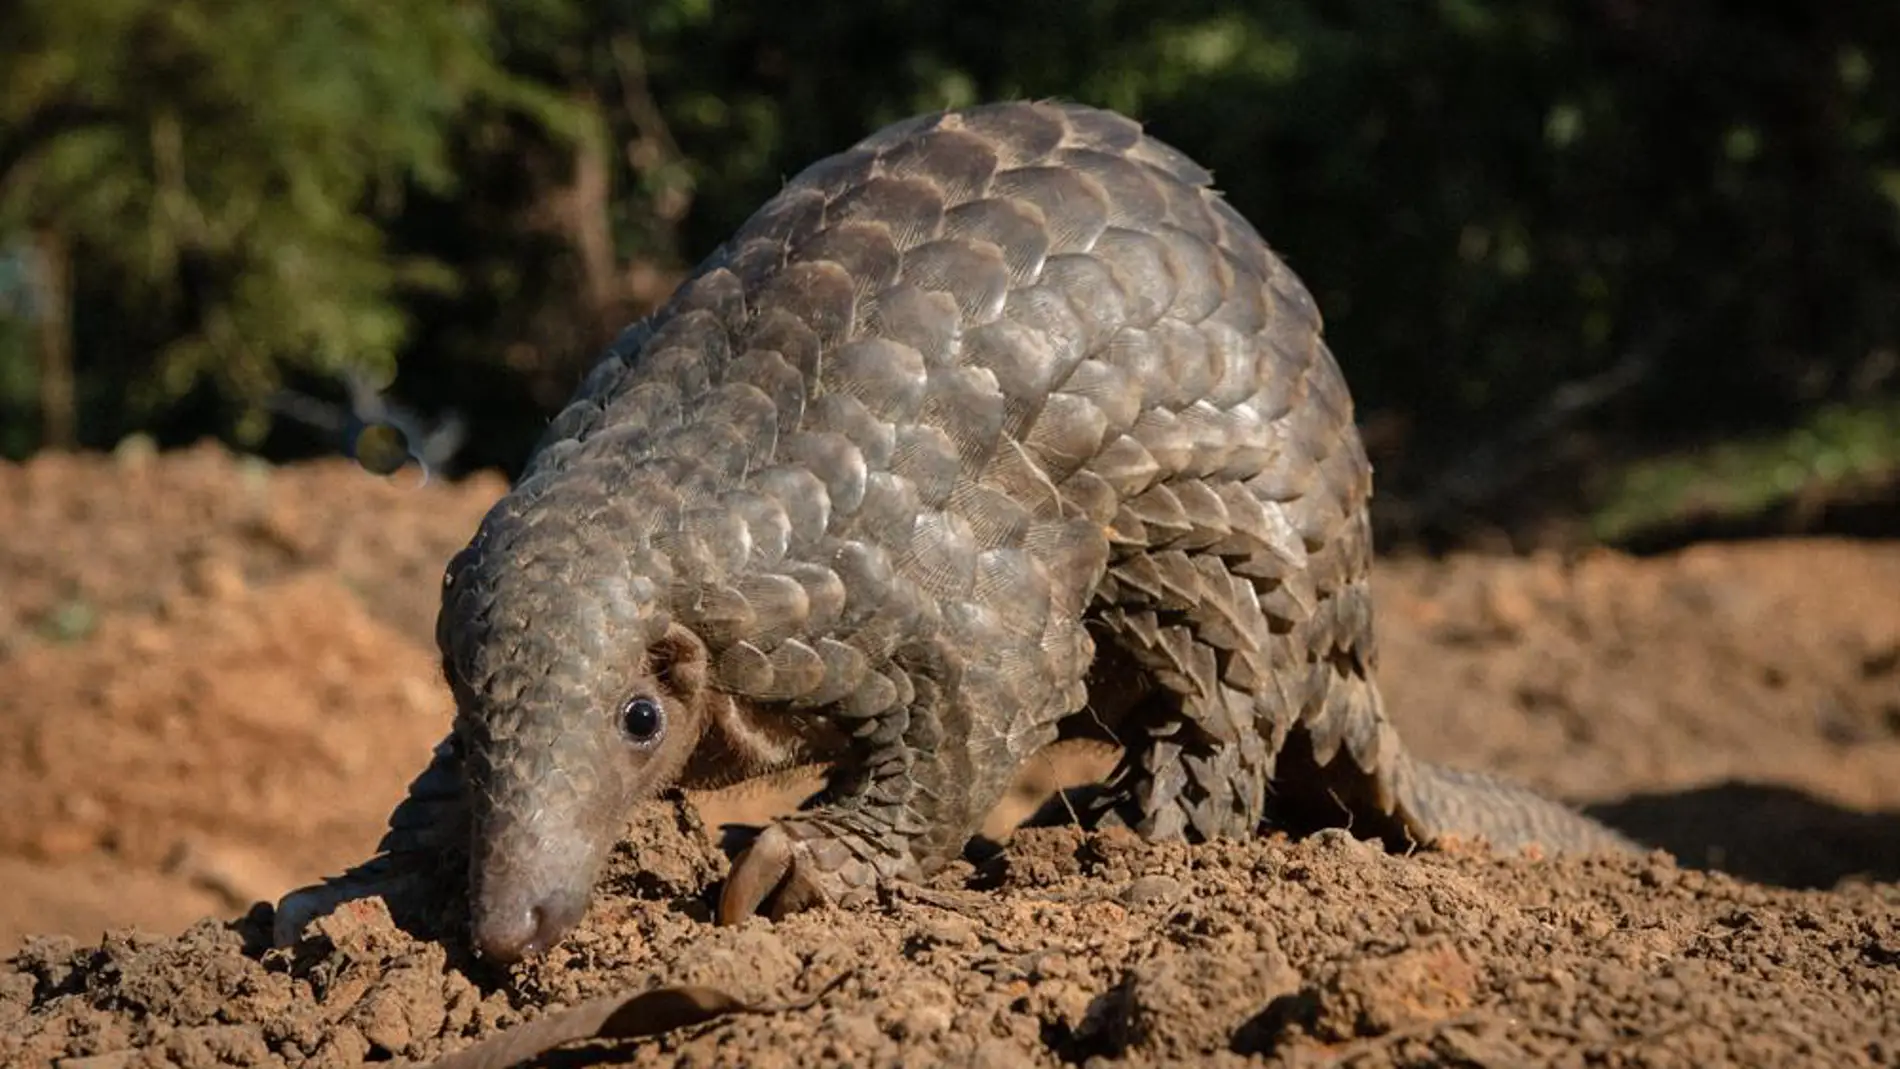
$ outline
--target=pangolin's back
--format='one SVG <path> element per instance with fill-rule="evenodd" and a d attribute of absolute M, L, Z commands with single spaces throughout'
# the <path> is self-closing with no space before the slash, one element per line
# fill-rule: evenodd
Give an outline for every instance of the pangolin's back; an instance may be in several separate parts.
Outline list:
<path fill-rule="evenodd" d="M 1114 559 L 1155 547 L 1180 524 L 1204 541 L 1213 533 L 1308 564 L 1317 589 L 1365 570 L 1358 522 L 1369 483 L 1342 378 L 1318 337 L 1318 315 L 1304 288 L 1209 185 L 1209 173 L 1116 114 L 1076 105 L 1010 103 L 903 122 L 801 172 L 698 269 L 666 307 L 624 334 L 549 429 L 509 506 L 525 517 L 549 511 L 642 562 L 636 572 L 668 587 L 667 606 L 715 648 L 727 687 L 758 699 L 823 704 L 852 696 L 896 648 L 943 630 L 943 605 L 999 611 L 1012 630 L 1060 631 L 1093 594 L 1100 565 L 1080 517 L 1110 531 Z M 518 523 L 524 541 L 549 525 Z"/>

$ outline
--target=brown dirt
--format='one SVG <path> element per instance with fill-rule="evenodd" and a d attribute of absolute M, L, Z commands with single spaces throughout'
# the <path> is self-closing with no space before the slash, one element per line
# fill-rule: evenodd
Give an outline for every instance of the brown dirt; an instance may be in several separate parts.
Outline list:
<path fill-rule="evenodd" d="M 142 1065 L 337 1065 L 439 1056 L 552 1007 L 669 984 L 707 984 L 748 1003 L 783 1003 L 837 982 L 810 1007 L 728 1016 L 647 1038 L 586 1046 L 536 1064 L 890 1064 L 1683 1065 L 1900 1065 L 1900 543 L 1790 542 L 1701 547 L 1662 559 L 1469 557 L 1382 562 L 1379 581 L 1385 685 L 1405 738 L 1427 757 L 1502 771 L 1566 798 L 1675 855 L 1613 860 L 1500 857 L 1464 848 L 1392 857 L 1340 833 L 1191 848 L 1048 828 L 1017 833 L 1000 857 L 962 866 L 871 911 L 712 928 L 706 905 L 727 864 L 706 830 L 758 798 L 643 809 L 583 929 L 544 960 L 503 973 L 397 929 L 374 899 L 339 910 L 292 951 L 262 951 L 269 911 L 247 907 L 362 857 L 448 719 L 429 638 L 438 574 L 501 485 L 403 486 L 338 463 L 270 470 L 204 449 L 163 456 L 46 458 L 0 473 L 0 954 L 0 1063 L 84 1057 L 86 1069 Z M 1011 812 L 1076 769 L 1041 768 Z"/>

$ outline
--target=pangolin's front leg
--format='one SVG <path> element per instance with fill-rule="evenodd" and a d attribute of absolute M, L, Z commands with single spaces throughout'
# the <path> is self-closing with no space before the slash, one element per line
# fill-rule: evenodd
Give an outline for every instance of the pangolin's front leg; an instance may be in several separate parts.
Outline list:
<path fill-rule="evenodd" d="M 773 917 L 823 904 L 862 905 L 874 897 L 881 883 L 922 879 L 959 856 L 1030 756 L 1054 740 L 1057 720 L 1078 706 L 1092 645 L 1079 623 L 1081 600 L 1103 548 L 1099 529 L 1085 521 L 1052 521 L 1039 542 L 1051 551 L 1037 559 L 1021 553 L 982 554 L 985 564 L 968 600 L 935 603 L 924 612 L 941 623 L 942 633 L 902 649 L 883 678 L 894 679 L 901 698 L 857 722 L 858 759 L 841 763 L 849 778 L 833 780 L 830 800 L 816 809 L 782 818 L 767 827 L 736 861 L 721 900 L 720 921 L 731 925 L 758 911 Z"/>
<path fill-rule="evenodd" d="M 758 911 L 772 917 L 825 904 L 852 906 L 866 904 L 882 881 L 922 879 L 936 856 L 930 831 L 964 826 L 966 813 L 978 803 L 979 784 L 969 777 L 949 776 L 930 754 L 943 748 L 945 722 L 963 719 L 950 713 L 955 696 L 928 685 L 924 694 L 865 721 L 860 758 L 846 763 L 847 775 L 831 783 L 826 800 L 816 809 L 781 818 L 767 826 L 737 858 L 720 900 L 719 919 L 722 924 L 735 924 Z"/>

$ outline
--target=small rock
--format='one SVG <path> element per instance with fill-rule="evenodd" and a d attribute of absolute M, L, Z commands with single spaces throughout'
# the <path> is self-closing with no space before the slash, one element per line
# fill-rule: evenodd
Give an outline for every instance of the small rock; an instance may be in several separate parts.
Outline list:
<path fill-rule="evenodd" d="M 900 1040 L 920 1040 L 933 1038 L 948 1030 L 952 1022 L 950 1007 L 946 1002 L 911 1007 L 895 1023 L 891 1033 Z"/>
<path fill-rule="evenodd" d="M 56 1069 L 122 1069 L 129 1064 L 136 1055 L 137 1051 L 119 1051 L 114 1053 L 60 1059 L 55 1063 Z"/>
<path fill-rule="evenodd" d="M 122 438 L 113 449 L 113 459 L 120 468 L 130 471 L 139 471 L 149 468 L 160 452 L 156 442 L 150 435 L 135 433 Z"/>
<path fill-rule="evenodd" d="M 1186 890 L 1180 880 L 1164 875 L 1150 875 L 1137 878 L 1124 887 L 1118 897 L 1124 905 L 1132 907 L 1154 904 L 1166 905 L 1179 899 Z"/>
<path fill-rule="evenodd" d="M 1371 853 L 1371 845 L 1356 838 L 1349 829 L 1341 827 L 1330 827 L 1319 830 L 1310 836 L 1309 841 L 1316 847 L 1330 852 L 1343 853 L 1352 856 L 1363 856 Z"/>
<path fill-rule="evenodd" d="M 968 948 L 976 946 L 979 941 L 974 924 L 967 918 L 952 913 L 925 918 L 917 926 L 917 935 L 932 945 L 956 948 Z"/>
<path fill-rule="evenodd" d="M 195 594 L 216 602 L 232 602 L 243 596 L 247 587 L 242 568 L 228 557 L 216 555 L 207 555 L 194 560 L 189 567 L 187 575 L 188 588 Z"/>

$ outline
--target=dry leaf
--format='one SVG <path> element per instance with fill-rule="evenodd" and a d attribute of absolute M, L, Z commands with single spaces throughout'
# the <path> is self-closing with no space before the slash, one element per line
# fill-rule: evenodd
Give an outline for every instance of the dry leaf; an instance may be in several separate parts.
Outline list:
<path fill-rule="evenodd" d="M 750 1005 L 717 988 L 687 985 L 660 987 L 632 996 L 604 996 L 571 1008 L 535 1018 L 433 1062 L 428 1069 L 504 1069 L 570 1043 L 594 1039 L 621 1039 L 655 1035 L 733 1014 L 785 1012 L 809 1007 L 838 986 L 850 974 L 845 972 L 802 999 L 775 1005 Z"/>

